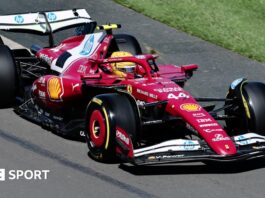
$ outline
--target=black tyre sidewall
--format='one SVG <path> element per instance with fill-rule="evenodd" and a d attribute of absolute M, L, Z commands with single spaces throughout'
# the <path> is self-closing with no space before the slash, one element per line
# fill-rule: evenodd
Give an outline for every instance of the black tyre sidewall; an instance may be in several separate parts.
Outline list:
<path fill-rule="evenodd" d="M 264 122 L 265 114 L 265 84 L 258 82 L 251 82 L 243 86 L 243 94 L 245 98 L 246 99 L 250 114 L 250 119 L 248 119 L 248 127 L 250 131 L 258 133 L 262 135 L 265 135 L 265 120 Z"/>
<path fill-rule="evenodd" d="M 90 156 L 98 161 L 105 162 L 111 162 L 116 160 L 116 156 L 115 152 L 116 146 L 116 127 L 118 126 L 122 128 L 130 137 L 133 143 L 136 144 L 138 138 L 137 133 L 137 121 L 135 113 L 130 101 L 126 96 L 114 93 L 112 94 L 103 94 L 96 97 L 100 101 L 102 101 L 102 104 L 97 103 L 92 100 L 88 106 L 86 116 L 86 122 L 85 135 L 89 150 L 90 150 Z M 104 112 L 103 110 L 104 108 L 107 115 L 107 118 L 104 116 L 108 120 L 109 126 L 109 138 L 108 147 L 106 150 L 104 147 L 100 148 L 91 148 L 89 133 L 88 128 L 91 114 L 95 110 L 99 110 L 103 116 Z"/>
<path fill-rule="evenodd" d="M 14 102 L 16 93 L 18 88 L 18 76 L 15 61 L 11 51 L 8 47 L 4 45 L 0 45 L 0 95 L 1 93 L 0 102 L 0 107 L 4 107 L 11 104 Z"/>
<path fill-rule="evenodd" d="M 114 147 L 112 139 L 113 139 L 113 134 L 111 133 L 113 130 L 112 125 L 109 119 L 110 112 L 108 110 L 105 106 L 104 104 L 100 105 L 92 101 L 89 105 L 87 111 L 86 117 L 85 136 L 88 147 L 90 151 L 90 153 L 89 153 L 92 158 L 98 161 L 106 162 L 114 160 L 114 157 L 111 157 L 115 154 L 114 151 Z M 92 147 L 90 143 L 91 139 L 90 137 L 89 126 L 90 118 L 92 114 L 95 110 L 98 110 L 103 115 L 105 120 L 105 125 L 106 123 L 106 119 L 108 119 L 109 127 L 109 139 L 107 151 L 104 147 L 105 146 L 99 147 Z M 103 110 L 104 108 L 108 116 L 106 116 Z M 106 139 L 105 137 L 104 146 L 106 143 Z"/>

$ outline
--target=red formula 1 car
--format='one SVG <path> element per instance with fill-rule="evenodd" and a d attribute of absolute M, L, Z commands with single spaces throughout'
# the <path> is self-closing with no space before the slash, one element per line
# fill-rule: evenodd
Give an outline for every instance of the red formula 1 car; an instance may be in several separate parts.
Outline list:
<path fill-rule="evenodd" d="M 155 61 L 158 55 L 142 54 L 140 46 L 136 39 L 132 36 L 124 34 L 112 34 L 112 30 L 120 25 L 111 25 L 97 26 L 103 31 L 95 32 L 96 23 L 92 21 L 84 9 L 69 10 L 0 16 L 0 29 L 8 31 L 21 31 L 49 35 L 50 46 L 45 48 L 34 44 L 30 49 L 20 49 L 10 50 L 6 45 L 0 45 L 0 80 L 1 106 L 13 105 L 18 114 L 44 127 L 63 135 L 77 135 L 85 138 L 87 142 L 91 156 L 98 161 L 109 161 L 117 157 L 133 164 L 147 164 L 192 161 L 232 161 L 252 159 L 265 156 L 265 123 L 263 119 L 265 115 L 265 84 L 258 82 L 249 82 L 244 79 L 235 80 L 230 86 L 228 94 L 225 98 L 195 98 L 183 89 L 185 83 L 192 75 L 193 71 L 199 67 L 195 64 L 182 66 L 170 65 L 157 65 Z M 75 35 L 55 45 L 53 39 L 53 32 L 75 27 L 77 31 Z M 213 105 L 203 105 L 205 102 L 223 102 L 222 108 L 217 108 Z"/>

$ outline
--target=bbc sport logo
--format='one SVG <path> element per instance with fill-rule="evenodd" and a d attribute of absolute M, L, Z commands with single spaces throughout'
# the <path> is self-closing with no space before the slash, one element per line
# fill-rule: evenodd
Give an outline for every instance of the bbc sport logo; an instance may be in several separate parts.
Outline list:
<path fill-rule="evenodd" d="M 50 173 L 50 170 L 12 170 L 0 169 L 0 181 L 13 180 L 47 180 L 48 178 L 48 173 Z"/>
<path fill-rule="evenodd" d="M 5 181 L 5 169 L 0 169 L 0 181 Z"/>

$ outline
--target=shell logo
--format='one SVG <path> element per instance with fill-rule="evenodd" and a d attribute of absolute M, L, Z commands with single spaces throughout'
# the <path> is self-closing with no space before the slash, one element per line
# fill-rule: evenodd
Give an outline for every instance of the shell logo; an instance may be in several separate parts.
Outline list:
<path fill-rule="evenodd" d="M 182 104 L 180 107 L 181 110 L 184 110 L 189 112 L 193 112 L 200 111 L 201 107 L 197 104 L 193 103 L 184 103 L 186 104 Z"/>
<path fill-rule="evenodd" d="M 50 98 L 50 99 L 55 100 L 60 100 L 61 98 L 61 94 L 62 96 L 63 91 L 61 83 L 60 78 L 56 77 L 53 77 L 48 80 L 48 91 Z"/>

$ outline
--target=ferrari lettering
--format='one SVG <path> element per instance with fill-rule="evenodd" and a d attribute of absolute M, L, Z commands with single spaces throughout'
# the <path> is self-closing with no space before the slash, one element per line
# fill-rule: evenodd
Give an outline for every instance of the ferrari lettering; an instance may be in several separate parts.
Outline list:
<path fill-rule="evenodd" d="M 229 137 L 225 137 L 221 134 L 215 134 L 215 138 L 214 138 L 211 140 L 215 142 L 220 141 L 226 141 L 231 139 Z"/>

